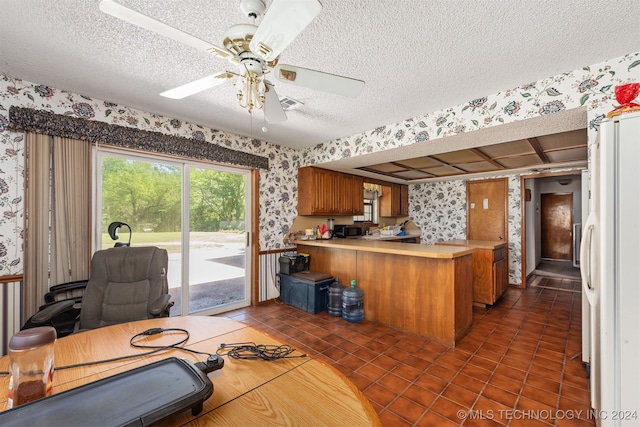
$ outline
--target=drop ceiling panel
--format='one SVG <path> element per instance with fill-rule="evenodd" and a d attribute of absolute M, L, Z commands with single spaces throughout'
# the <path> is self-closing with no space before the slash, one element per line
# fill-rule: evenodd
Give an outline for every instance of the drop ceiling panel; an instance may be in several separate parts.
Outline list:
<path fill-rule="evenodd" d="M 536 168 L 541 166 L 550 167 L 559 163 L 566 164 L 572 162 L 587 162 L 587 135 L 586 128 L 562 133 L 545 135 L 537 137 L 475 148 L 442 153 L 408 159 L 397 160 L 392 162 L 360 167 L 359 169 L 383 175 L 382 178 L 391 177 L 408 181 L 422 180 L 432 178 L 459 176 L 469 174 L 491 172 L 506 172 L 511 169 Z"/>
<path fill-rule="evenodd" d="M 531 154 L 535 152 L 527 140 L 516 141 L 488 146 L 482 147 L 479 149 L 489 157 L 494 158 L 509 157 L 518 155 Z"/>
<path fill-rule="evenodd" d="M 455 164 L 454 166 L 458 168 L 462 169 L 469 173 L 487 172 L 489 171 L 500 170 L 502 169 L 498 167 L 489 162 L 485 161 L 476 162 L 461 164 Z"/>
<path fill-rule="evenodd" d="M 575 147 L 583 145 L 587 137 L 586 129 L 582 129 L 574 131 L 537 137 L 540 147 L 545 151 L 554 150 L 565 148 Z"/>
<path fill-rule="evenodd" d="M 465 172 L 450 166 L 441 166 L 439 167 L 431 168 L 424 170 L 427 172 L 436 176 L 447 176 L 461 174 Z"/>
<path fill-rule="evenodd" d="M 379 164 L 368 166 L 367 165 L 367 169 L 375 171 L 384 172 L 382 173 L 398 172 L 406 170 L 407 169 L 400 166 L 396 165 L 392 163 L 382 163 L 384 164 Z"/>
<path fill-rule="evenodd" d="M 586 146 L 572 149 L 563 150 L 547 152 L 546 154 L 550 161 L 555 162 L 564 162 L 582 160 L 587 160 L 588 153 Z"/>
<path fill-rule="evenodd" d="M 411 170 L 407 171 L 394 173 L 394 176 L 410 180 L 421 179 L 433 178 L 433 175 L 419 170 Z"/>
<path fill-rule="evenodd" d="M 405 165 L 410 168 L 421 169 L 438 166 L 442 164 L 441 163 L 429 157 L 418 157 L 420 158 L 409 159 L 398 161 L 394 163 Z"/>
<path fill-rule="evenodd" d="M 466 163 L 475 162 L 483 160 L 480 156 L 469 150 L 463 150 L 452 152 L 439 154 L 431 156 L 441 161 L 449 164 L 458 163 Z"/>
<path fill-rule="evenodd" d="M 518 168 L 541 165 L 545 163 L 535 154 L 513 157 L 500 159 L 499 162 L 507 168 Z"/>

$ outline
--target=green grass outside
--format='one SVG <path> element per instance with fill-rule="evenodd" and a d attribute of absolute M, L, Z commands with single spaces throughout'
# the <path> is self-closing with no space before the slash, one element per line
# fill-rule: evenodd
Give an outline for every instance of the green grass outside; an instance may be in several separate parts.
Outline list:
<path fill-rule="evenodd" d="M 150 232 L 136 233 L 134 232 L 131 237 L 133 247 L 141 244 L 160 243 L 160 242 L 165 243 L 174 242 L 179 244 L 181 240 L 181 232 Z M 107 233 L 102 233 L 102 243 L 103 249 L 105 248 L 112 247 L 115 243 Z M 129 235 L 127 230 L 123 231 L 122 228 L 118 230 L 119 241 L 126 243 L 129 239 Z"/>
<path fill-rule="evenodd" d="M 131 237 L 131 246 L 141 246 L 151 244 L 157 245 L 158 244 L 170 251 L 173 250 L 179 250 L 181 243 L 181 232 L 134 232 Z M 112 240 L 108 234 L 109 233 L 102 233 L 102 249 L 113 247 L 116 241 Z M 118 231 L 119 241 L 124 243 L 128 242 L 129 236 L 128 230 L 123 231 L 121 227 Z M 239 234 L 243 231 L 221 231 L 217 233 Z"/>

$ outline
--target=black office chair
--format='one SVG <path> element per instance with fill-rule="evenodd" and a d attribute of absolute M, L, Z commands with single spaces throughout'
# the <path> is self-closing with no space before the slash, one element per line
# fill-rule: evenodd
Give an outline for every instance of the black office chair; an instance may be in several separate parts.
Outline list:
<path fill-rule="evenodd" d="M 121 246 L 98 251 L 93 256 L 91 264 L 91 276 L 86 285 L 79 313 L 74 326 L 74 331 L 97 328 L 114 324 L 157 317 L 168 317 L 173 304 L 168 293 L 167 271 L 168 263 L 168 254 L 166 250 L 155 247 L 135 247 Z M 51 325 L 52 319 L 69 310 L 76 302 L 72 299 L 67 299 L 47 306 L 31 318 L 23 328 L 28 327 Z"/>
<path fill-rule="evenodd" d="M 60 284 L 53 286 L 44 296 L 45 304 L 39 307 L 38 312 L 33 316 L 23 325 L 21 329 L 26 329 L 38 326 L 50 326 L 55 328 L 57 333 L 58 338 L 71 334 L 74 330 L 77 319 L 80 313 L 81 305 L 84 294 L 88 281 L 87 279 Z M 62 305 L 57 303 L 71 301 L 71 305 L 67 304 Z"/>

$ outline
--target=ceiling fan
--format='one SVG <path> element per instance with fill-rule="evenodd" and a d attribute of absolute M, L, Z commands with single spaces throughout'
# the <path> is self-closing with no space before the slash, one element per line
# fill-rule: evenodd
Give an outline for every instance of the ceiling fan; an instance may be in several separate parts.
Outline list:
<path fill-rule="evenodd" d="M 269 75 L 283 83 L 296 85 L 349 97 L 357 97 L 364 86 L 364 81 L 285 64 L 278 64 L 279 55 L 310 23 L 320 13 L 322 6 L 318 0 L 273 0 L 266 13 L 265 0 L 240 0 L 240 10 L 252 20 L 252 24 L 236 24 L 227 29 L 223 35 L 223 47 L 219 47 L 120 4 L 113 0 L 102 0 L 99 5 L 101 11 L 140 27 L 183 43 L 196 49 L 208 52 L 219 58 L 226 59 L 237 67 L 235 71 L 225 70 L 163 92 L 160 95 L 170 98 L 179 99 L 195 94 L 234 79 L 239 103 L 251 113 L 254 108 L 263 109 L 266 121 L 272 123 L 281 122 L 287 119 L 272 83 L 265 78 Z M 255 20 L 263 15 L 260 26 L 255 26 Z"/>

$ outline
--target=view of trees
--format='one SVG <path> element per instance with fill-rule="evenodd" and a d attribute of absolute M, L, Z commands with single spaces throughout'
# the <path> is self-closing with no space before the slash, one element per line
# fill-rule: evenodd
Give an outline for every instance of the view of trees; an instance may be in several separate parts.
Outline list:
<path fill-rule="evenodd" d="M 180 231 L 181 215 L 182 169 L 177 166 L 105 156 L 102 162 L 102 212 L 103 230 L 113 221 L 122 221 L 127 223 L 137 232 L 147 231 L 164 232 Z M 190 205 L 190 230 L 204 232 L 227 230 L 244 230 L 245 190 L 244 178 L 242 175 L 207 169 L 192 168 L 190 175 Z"/>

